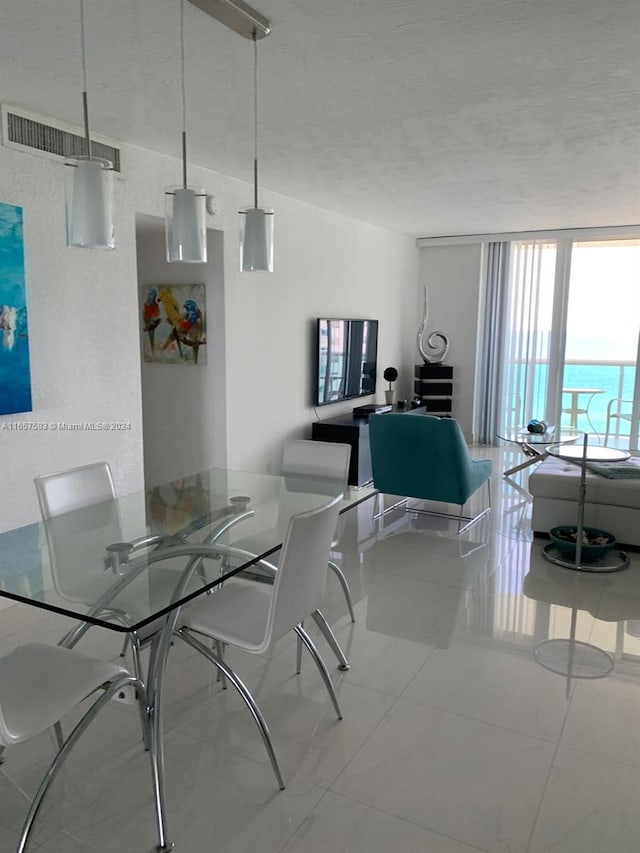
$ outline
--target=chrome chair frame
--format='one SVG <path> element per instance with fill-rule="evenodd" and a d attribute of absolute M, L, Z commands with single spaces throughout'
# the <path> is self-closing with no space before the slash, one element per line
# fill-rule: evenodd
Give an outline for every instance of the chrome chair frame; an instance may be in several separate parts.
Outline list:
<path fill-rule="evenodd" d="M 284 788 L 282 777 L 275 755 L 268 727 L 260 710 L 246 687 L 237 675 L 224 662 L 219 644 L 217 655 L 188 630 L 178 626 L 182 608 L 176 606 L 169 613 L 162 629 L 154 638 L 151 649 L 148 683 L 151 752 L 155 772 L 160 782 L 159 790 L 163 792 L 164 766 L 164 749 L 162 737 L 163 719 L 163 691 L 169 652 L 173 638 L 177 636 L 198 651 L 217 668 L 223 679 L 229 679 L 236 689 L 249 709 L 258 727 L 271 761 L 280 789 Z M 204 559 L 235 556 L 243 561 L 256 556 L 249 552 L 219 544 L 179 545 L 156 551 L 151 558 L 154 562 L 184 557 L 190 558 L 174 594 L 175 602 L 183 597 L 194 573 L 199 570 Z M 342 720 L 342 713 L 326 666 L 312 640 L 301 624 L 293 629 L 310 652 L 326 686 L 338 718 Z M 265 560 L 256 560 L 256 564 L 274 574 L 278 569 Z"/>
<path fill-rule="evenodd" d="M 343 671 L 349 670 L 350 664 L 336 638 L 334 632 L 321 611 L 317 610 L 311 615 L 338 661 L 338 670 Z M 250 568 L 241 573 L 259 582 L 272 582 L 277 572 L 277 567 L 264 559 L 254 564 L 260 567 L 261 573 L 252 573 Z M 303 640 L 298 636 L 296 655 L 296 675 L 301 673 L 302 647 Z M 245 550 L 233 548 L 234 556 L 242 557 L 249 559 L 258 556 Z"/>
<path fill-rule="evenodd" d="M 273 745 L 269 728 L 259 707 L 248 689 L 237 674 L 225 663 L 220 653 L 216 654 L 206 646 L 188 628 L 178 628 L 175 633 L 195 650 L 201 654 L 220 671 L 224 679 L 228 679 L 236 689 L 250 712 L 258 728 L 267 752 L 280 789 L 284 790 L 285 786 Z M 294 630 L 299 640 L 306 646 L 318 669 L 329 694 L 338 719 L 342 719 L 342 713 L 326 666 L 317 648 L 300 623 Z"/>
<path fill-rule="evenodd" d="M 428 510 L 418 507 L 412 506 L 408 506 L 408 502 L 414 498 L 404 498 L 396 502 L 391 507 L 384 508 L 384 493 L 378 493 L 379 511 L 372 516 L 376 520 L 381 517 L 396 509 L 402 508 L 404 512 L 458 520 L 457 534 L 459 535 L 467 530 L 487 515 L 492 510 L 490 479 L 486 480 L 488 496 L 488 505 L 479 513 L 474 516 L 467 516 L 463 515 L 464 508 L 466 504 L 461 505 L 459 515 L 432 510 Z"/>
<path fill-rule="evenodd" d="M 143 682 L 134 675 L 128 674 L 109 682 L 99 697 L 85 713 L 64 741 L 61 735 L 60 723 L 56 723 L 56 733 L 59 749 L 43 778 L 33 799 L 19 837 L 16 853 L 28 853 L 35 822 L 51 786 L 72 750 L 100 711 L 110 702 L 117 693 L 127 687 L 134 687 L 141 712 L 141 719 L 146 730 L 149 726 L 147 693 Z M 161 788 L 162 778 L 157 774 L 155 757 L 152 752 L 150 755 L 158 840 L 156 847 L 157 853 L 168 853 L 174 848 L 174 844 L 168 841 L 166 827 L 166 816 L 164 799 Z"/>

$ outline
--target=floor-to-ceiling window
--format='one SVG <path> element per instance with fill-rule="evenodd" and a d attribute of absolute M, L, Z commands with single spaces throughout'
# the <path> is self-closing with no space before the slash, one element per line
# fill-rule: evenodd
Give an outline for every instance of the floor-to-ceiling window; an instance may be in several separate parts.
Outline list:
<path fill-rule="evenodd" d="M 640 374 L 637 370 L 640 324 L 640 239 L 594 239 L 579 241 L 561 237 L 556 240 L 515 241 L 511 243 L 506 292 L 502 294 L 505 306 L 503 356 L 500 367 L 501 429 L 517 429 L 533 418 L 542 419 L 556 427 L 590 433 L 598 441 L 634 450 L 638 449 L 638 425 L 640 410 Z"/>
<path fill-rule="evenodd" d="M 609 444 L 628 445 L 631 433 L 640 322 L 640 239 L 604 241 L 574 242 L 571 248 L 571 256 L 562 388 L 575 390 L 563 392 L 562 409 L 562 424 L 600 435 Z M 637 447 L 637 421 L 635 433 Z"/>

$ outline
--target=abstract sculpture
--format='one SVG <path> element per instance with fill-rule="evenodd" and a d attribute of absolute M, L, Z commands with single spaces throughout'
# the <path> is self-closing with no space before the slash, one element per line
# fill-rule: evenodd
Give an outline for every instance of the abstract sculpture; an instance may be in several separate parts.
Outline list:
<path fill-rule="evenodd" d="M 449 341 L 447 336 L 441 331 L 433 331 L 427 338 L 426 345 L 430 351 L 426 352 L 423 337 L 426 330 L 428 319 L 428 287 L 425 283 L 424 292 L 425 296 L 424 301 L 424 317 L 417 336 L 417 348 L 422 358 L 425 363 L 441 363 L 447 355 L 449 347 Z M 438 338 L 441 343 L 435 343 Z"/>

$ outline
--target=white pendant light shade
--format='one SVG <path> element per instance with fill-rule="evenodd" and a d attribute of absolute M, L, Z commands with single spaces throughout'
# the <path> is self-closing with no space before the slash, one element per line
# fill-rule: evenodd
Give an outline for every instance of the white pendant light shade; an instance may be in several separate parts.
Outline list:
<path fill-rule="evenodd" d="M 168 263 L 207 263 L 206 207 L 207 192 L 202 188 L 188 187 L 187 136 L 187 110 L 185 76 L 185 27 L 184 10 L 185 0 L 180 0 L 180 50 L 182 118 L 182 185 L 165 188 L 165 217 L 166 257 Z"/>
<path fill-rule="evenodd" d="M 240 262 L 240 271 L 262 271 L 273 272 L 274 246 L 274 213 L 273 209 L 250 207 L 241 210 Z"/>
<path fill-rule="evenodd" d="M 271 28 L 269 20 L 253 8 L 244 0 L 190 0 L 191 3 L 244 38 L 252 40 L 254 61 L 253 134 L 254 149 L 253 168 L 253 205 L 239 211 L 241 217 L 240 232 L 240 270 L 244 272 L 263 271 L 272 272 L 274 256 L 274 211 L 260 206 L 258 196 L 258 65 L 257 42 L 270 34 Z M 186 187 L 186 157 L 182 157 L 184 161 L 184 184 Z M 183 62 L 183 91 L 184 89 L 184 60 Z M 183 141 L 187 135 L 183 131 Z"/>
<path fill-rule="evenodd" d="M 92 157 L 78 157 L 65 160 L 66 206 L 66 243 L 69 247 L 114 249 L 115 243 L 112 206 L 113 186 L 113 167 L 110 161 Z"/>
<path fill-rule="evenodd" d="M 176 186 L 165 189 L 165 226 L 167 261 L 174 263 L 207 263 L 206 215 L 206 191 L 202 188 Z"/>
<path fill-rule="evenodd" d="M 90 131 L 87 86 L 87 68 L 85 43 L 84 0 L 79 0 L 81 54 L 83 87 L 82 98 L 85 138 L 85 155 L 66 159 L 65 166 L 66 236 L 67 246 L 90 249 L 113 249 L 115 245 L 113 218 L 113 165 L 110 161 L 92 156 L 92 143 Z"/>
<path fill-rule="evenodd" d="M 274 240 L 274 210 L 260 207 L 258 199 L 258 56 L 257 51 L 258 29 L 254 26 L 251 34 L 253 42 L 254 66 L 254 98 L 253 107 L 254 129 L 253 191 L 253 206 L 240 209 L 241 221 L 240 250 L 240 271 L 245 272 L 262 271 L 273 272 Z"/>

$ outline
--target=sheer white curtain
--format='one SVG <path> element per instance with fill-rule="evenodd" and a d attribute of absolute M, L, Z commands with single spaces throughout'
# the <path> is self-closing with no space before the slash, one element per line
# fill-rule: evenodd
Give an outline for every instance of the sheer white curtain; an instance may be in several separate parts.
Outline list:
<path fill-rule="evenodd" d="M 555 242 L 536 240 L 513 242 L 507 292 L 504 328 L 503 355 L 499 396 L 500 402 L 498 431 L 522 428 L 531 418 L 553 421 L 553 412 L 548 418 L 547 407 L 547 393 L 549 385 L 549 366 L 554 305 L 554 293 L 557 247 Z"/>
<path fill-rule="evenodd" d="M 474 439 L 481 444 L 491 445 L 497 443 L 496 438 L 502 424 L 501 414 L 500 383 L 504 358 L 505 328 L 505 314 L 508 295 L 508 282 L 510 247 L 510 242 L 490 242 L 487 246 L 484 255 L 484 284 L 482 298 L 482 333 L 480 337 L 478 357 L 479 369 L 476 382 L 478 390 L 477 401 L 474 414 Z"/>

